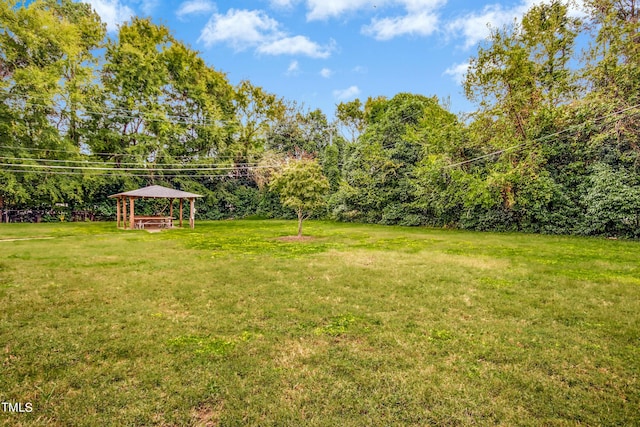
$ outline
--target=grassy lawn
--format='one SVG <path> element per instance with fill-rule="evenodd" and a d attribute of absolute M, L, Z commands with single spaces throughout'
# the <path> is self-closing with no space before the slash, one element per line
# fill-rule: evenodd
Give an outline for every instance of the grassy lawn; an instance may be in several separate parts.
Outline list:
<path fill-rule="evenodd" d="M 0 242 L 0 402 L 32 402 L 32 413 L 0 412 L 0 425 L 104 426 L 108 425 L 339 426 L 390 425 L 640 425 L 640 242 L 514 234 L 500 234 L 315 222 L 305 224 L 305 233 L 316 238 L 300 242 L 277 240 L 296 231 L 294 221 L 254 221 L 198 222 L 196 230 L 174 230 L 157 233 L 115 230 L 115 224 L 0 224 L 0 239 L 30 239 Z"/>

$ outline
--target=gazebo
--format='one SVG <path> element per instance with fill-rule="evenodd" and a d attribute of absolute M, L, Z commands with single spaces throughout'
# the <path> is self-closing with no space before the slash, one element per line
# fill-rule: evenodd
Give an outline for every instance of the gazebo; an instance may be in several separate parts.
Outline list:
<path fill-rule="evenodd" d="M 173 228 L 173 201 L 179 199 L 179 224 L 182 228 L 183 218 L 183 209 L 184 199 L 189 200 L 190 206 L 189 225 L 193 230 L 195 223 L 195 199 L 204 196 L 196 194 L 173 189 L 157 185 L 150 186 L 109 196 L 117 199 L 117 227 L 134 229 L 157 228 Z M 135 200 L 141 198 L 156 198 L 169 199 L 169 205 L 170 209 L 169 216 L 139 216 L 135 215 Z M 127 204 L 129 205 L 129 212 L 127 212 Z"/>

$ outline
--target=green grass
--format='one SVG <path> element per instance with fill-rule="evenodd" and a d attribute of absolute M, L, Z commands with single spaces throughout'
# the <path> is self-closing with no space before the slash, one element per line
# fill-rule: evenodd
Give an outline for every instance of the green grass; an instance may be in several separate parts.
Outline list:
<path fill-rule="evenodd" d="M 34 412 L 19 414 L 0 411 L 0 425 L 108 426 L 115 425 L 329 426 L 398 425 L 639 425 L 640 417 L 640 243 L 626 241 L 310 222 L 304 231 L 315 239 L 295 243 L 277 239 L 295 232 L 294 221 L 248 221 L 198 222 L 196 230 L 173 230 L 160 233 L 115 230 L 115 224 L 0 224 L 0 239 L 39 239 L 0 241 L 0 402 L 32 402 Z"/>

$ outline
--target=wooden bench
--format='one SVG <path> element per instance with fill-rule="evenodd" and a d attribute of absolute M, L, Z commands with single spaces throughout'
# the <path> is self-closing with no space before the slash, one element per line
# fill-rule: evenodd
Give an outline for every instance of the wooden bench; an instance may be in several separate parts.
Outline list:
<path fill-rule="evenodd" d="M 173 217 L 155 216 L 134 216 L 134 227 L 137 229 L 161 229 L 172 228 L 173 224 Z"/>

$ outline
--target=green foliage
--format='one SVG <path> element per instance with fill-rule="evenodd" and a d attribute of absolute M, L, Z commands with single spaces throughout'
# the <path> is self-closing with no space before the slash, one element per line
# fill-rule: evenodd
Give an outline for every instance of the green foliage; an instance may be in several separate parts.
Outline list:
<path fill-rule="evenodd" d="M 330 145 L 332 128 L 329 124 L 325 115 L 320 110 L 304 111 L 301 106 L 294 102 L 286 105 L 282 114 L 274 120 L 267 133 L 265 145 L 268 149 L 290 156 L 310 155 L 322 159 L 326 148 Z"/>
<path fill-rule="evenodd" d="M 0 4 L 0 66 L 1 72 L 0 91 L 3 101 L 0 113 L 3 123 L 0 133 L 3 140 L 0 154 L 17 165 L 1 172 L 5 177 L 0 196 L 3 208 L 13 209 L 25 206 L 38 209 L 51 209 L 56 203 L 77 204 L 83 199 L 82 175 L 73 177 L 53 173 L 45 174 L 38 167 L 45 161 L 77 160 L 80 156 L 80 121 L 76 115 L 87 93 L 92 89 L 95 78 L 91 51 L 99 47 L 105 31 L 96 14 L 86 4 L 70 2 L 34 1 L 27 6 L 11 1 Z M 25 163 L 31 167 L 23 168 L 20 163 Z M 14 173 L 15 169 L 27 169 Z"/>
<path fill-rule="evenodd" d="M 0 4 L 0 155 L 13 164 L 0 170 L 0 213 L 30 212 L 31 219 L 56 221 L 64 210 L 65 220 L 80 211 L 101 219 L 113 218 L 114 208 L 106 196 L 148 184 L 161 184 L 205 195 L 196 217 L 213 219 L 250 217 L 287 218 L 312 215 L 389 225 L 427 225 L 473 229 L 637 237 L 637 186 L 640 161 L 640 121 L 636 106 L 640 103 L 640 57 L 638 8 L 633 3 L 614 0 L 586 0 L 586 14 L 577 19 L 569 13 L 567 3 L 559 0 L 533 6 L 520 20 L 503 28 L 495 28 L 471 60 L 463 89 L 479 109 L 461 119 L 441 107 L 437 98 L 407 93 L 339 103 L 333 122 L 321 110 L 305 110 L 302 105 L 281 98 L 246 80 L 232 87 L 225 74 L 206 64 L 199 54 L 175 38 L 167 27 L 137 17 L 119 27 L 118 33 L 106 38 L 106 26 L 88 4 L 69 0 L 38 0 L 30 2 L 9 1 Z M 301 185 L 279 199 L 288 178 L 280 177 L 278 185 L 267 186 L 286 158 L 316 158 L 323 178 L 304 178 L 318 181 L 316 204 L 290 194 L 304 192 Z M 575 55 L 577 38 L 591 42 L 584 58 Z M 141 209 L 155 209 L 152 203 L 142 204 Z"/>
<path fill-rule="evenodd" d="M 636 105 L 640 99 L 638 90 L 640 83 L 640 49 L 637 38 L 640 27 L 640 12 L 635 1 L 599 0 L 587 0 L 585 3 L 588 9 L 592 27 L 597 31 L 588 56 L 589 61 L 585 74 L 595 87 L 596 93 L 603 95 L 617 107 Z"/>
<path fill-rule="evenodd" d="M 532 7 L 524 16 L 521 23 L 503 29 L 493 30 L 488 45 L 479 47 L 477 57 L 472 58 L 464 85 L 467 96 L 472 100 L 480 102 L 481 111 L 506 119 L 519 138 L 527 139 L 529 122 L 535 118 L 534 113 L 542 108 L 554 108 L 571 99 L 574 92 L 574 76 L 569 67 L 580 22 L 568 16 L 568 8 L 563 2 L 555 0 L 548 4 L 543 4 Z"/>
<path fill-rule="evenodd" d="M 149 20 L 136 18 L 131 23 L 121 26 L 118 39 L 111 41 L 107 46 L 102 76 L 104 88 L 95 106 L 92 127 L 91 150 L 101 153 L 114 153 L 113 161 L 117 167 L 122 159 L 120 154 L 126 154 L 125 162 L 133 161 L 150 170 L 150 176 L 162 175 L 162 171 L 154 173 L 156 163 L 176 163 L 195 160 L 200 156 L 222 151 L 226 146 L 231 127 L 217 124 L 217 120 L 231 119 L 233 90 L 222 74 L 206 66 L 201 58 L 193 51 L 174 39 L 167 28 L 153 24 Z"/>
<path fill-rule="evenodd" d="M 302 159 L 300 160 L 292 160 L 283 169 L 280 173 L 276 175 L 270 184 L 270 188 L 279 194 L 283 205 L 296 211 L 298 219 L 298 236 L 302 237 L 302 221 L 316 210 L 324 206 L 326 202 L 325 195 L 329 188 L 329 183 L 326 177 L 322 174 L 322 170 L 317 161 Z"/>
<path fill-rule="evenodd" d="M 330 186 L 330 191 L 333 192 L 337 191 L 340 183 L 340 175 L 341 175 L 339 163 L 339 149 L 335 145 L 331 145 L 326 147 L 324 151 L 322 167 L 323 169 L 323 174 L 326 176 Z"/>
<path fill-rule="evenodd" d="M 266 92 L 263 88 L 254 85 L 247 81 L 242 81 L 236 87 L 233 101 L 236 111 L 235 140 L 230 152 L 238 163 L 253 161 L 263 150 L 270 127 L 284 117 L 286 111 L 285 104 L 276 95 Z"/>
<path fill-rule="evenodd" d="M 344 181 L 330 200 L 330 207 L 333 215 L 342 220 L 373 222 L 387 224 L 419 225 L 427 221 L 416 197 L 414 174 L 417 164 L 432 150 L 440 151 L 448 144 L 447 131 L 456 126 L 456 118 L 440 107 L 436 99 L 417 95 L 400 94 L 389 100 L 383 99 L 369 99 L 365 107 L 365 113 L 368 125 L 356 144 L 352 145 L 345 155 L 343 174 Z"/>
<path fill-rule="evenodd" d="M 586 209 L 586 219 L 582 231 L 586 234 L 629 237 L 636 238 L 640 237 L 640 181 L 637 174 L 632 174 L 623 169 L 617 171 L 605 164 L 598 164 L 593 167 L 593 172 L 590 176 L 590 185 L 583 199 Z"/>
<path fill-rule="evenodd" d="M 357 99 L 352 101 L 344 103 L 343 101 L 336 106 L 336 116 L 341 125 L 345 127 L 350 132 L 351 136 L 350 142 L 354 143 L 365 128 L 365 114 L 362 103 L 359 99 Z"/>

